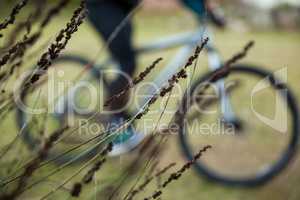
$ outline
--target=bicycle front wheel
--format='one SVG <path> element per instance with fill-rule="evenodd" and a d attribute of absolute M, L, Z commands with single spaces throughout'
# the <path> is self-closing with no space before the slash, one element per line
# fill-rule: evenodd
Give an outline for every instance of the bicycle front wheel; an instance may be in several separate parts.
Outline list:
<path fill-rule="evenodd" d="M 195 168 L 198 173 L 205 176 L 209 179 L 220 183 L 232 186 L 257 186 L 265 183 L 271 180 L 285 168 L 294 156 L 297 148 L 299 127 L 299 119 L 297 106 L 294 96 L 291 91 L 284 82 L 276 77 L 271 73 L 260 68 L 247 65 L 237 65 L 230 68 L 229 75 L 225 78 L 221 78 L 215 83 L 207 82 L 214 72 L 208 73 L 197 81 L 185 95 L 180 106 L 180 112 L 178 121 L 179 125 L 179 137 L 184 155 L 190 160 L 200 147 L 208 144 L 213 146 L 212 152 L 208 153 L 195 164 Z M 221 107 L 221 99 L 216 85 L 219 81 L 223 81 L 225 85 L 226 91 L 234 116 L 234 120 L 228 122 L 224 117 Z"/>

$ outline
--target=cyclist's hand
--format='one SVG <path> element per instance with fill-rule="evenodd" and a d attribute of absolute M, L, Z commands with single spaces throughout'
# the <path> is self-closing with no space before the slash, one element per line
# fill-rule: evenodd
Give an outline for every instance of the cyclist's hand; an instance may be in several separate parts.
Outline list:
<path fill-rule="evenodd" d="M 217 14 L 214 12 L 210 12 L 209 15 L 211 22 L 219 28 L 220 28 L 224 29 L 226 26 L 226 22 L 225 18 L 221 15 Z"/>
<path fill-rule="evenodd" d="M 219 28 L 220 28 L 224 29 L 226 25 L 226 22 L 224 14 L 222 10 L 219 6 L 219 5 L 211 1 L 207 1 L 207 6 L 209 18 L 210 18 L 211 22 Z"/>

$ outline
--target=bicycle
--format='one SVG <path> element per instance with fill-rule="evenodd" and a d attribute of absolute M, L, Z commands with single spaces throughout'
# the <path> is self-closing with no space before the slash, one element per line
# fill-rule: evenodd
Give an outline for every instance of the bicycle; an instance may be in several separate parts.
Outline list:
<path fill-rule="evenodd" d="M 199 87 L 206 83 L 211 75 L 222 66 L 222 61 L 216 49 L 211 40 L 205 48 L 208 56 L 208 61 L 211 71 L 199 77 L 192 84 L 183 97 L 179 107 L 183 114 L 179 124 L 179 141 L 186 159 L 192 159 L 195 152 L 194 148 L 199 147 L 198 140 L 201 135 L 200 146 L 205 141 L 214 146 L 216 152 L 225 154 L 217 157 L 207 156 L 195 164 L 195 168 L 199 175 L 203 175 L 210 180 L 224 184 L 234 186 L 255 186 L 264 184 L 271 180 L 283 170 L 290 162 L 295 155 L 297 149 L 299 126 L 299 119 L 298 110 L 295 98 L 290 89 L 280 80 L 270 72 L 260 67 L 244 64 L 236 64 L 229 69 L 230 75 L 217 81 L 206 93 L 209 97 L 201 103 L 206 109 L 215 106 L 221 105 L 221 109 L 208 116 L 207 123 L 216 117 L 220 122 L 220 126 L 225 128 L 230 127 L 239 133 L 233 135 L 219 134 L 217 139 L 204 134 L 193 134 L 191 129 L 187 128 L 185 119 L 191 116 L 201 117 L 201 124 L 205 124 L 203 113 L 198 113 L 190 108 L 196 105 L 189 105 L 191 97 L 198 92 Z M 245 89 L 239 89 L 241 84 L 246 82 L 256 86 L 257 82 L 250 78 L 245 78 L 240 81 L 235 81 L 242 76 L 249 76 L 257 78 L 266 82 L 271 86 L 273 92 L 278 92 L 282 99 L 284 104 L 283 108 L 287 108 L 290 114 L 287 120 L 290 128 L 286 143 L 281 145 L 283 150 L 274 157 L 272 153 L 267 152 L 261 160 L 250 155 L 246 155 L 251 150 L 260 151 L 265 151 L 264 144 L 259 144 L 262 142 L 267 142 L 267 137 L 256 137 L 251 134 L 252 139 L 256 139 L 255 146 L 251 146 L 255 144 L 240 141 L 247 135 L 246 131 L 260 132 L 260 127 L 256 125 L 259 120 L 250 117 L 247 119 L 241 117 L 242 113 L 236 114 L 248 105 L 239 99 L 246 95 L 245 91 L 254 88 L 250 86 Z M 156 85 L 163 85 L 173 74 L 177 72 L 191 54 L 198 42 L 203 38 L 203 34 L 209 31 L 200 27 L 196 31 L 189 33 L 178 34 L 155 41 L 136 49 L 138 55 L 177 47 L 181 47 L 168 65 L 159 74 L 152 82 Z M 77 55 L 63 55 L 56 60 L 52 68 L 56 66 L 71 66 L 64 73 L 75 72 L 75 65 L 81 73 L 83 67 L 89 66 L 86 75 L 83 79 L 92 82 L 96 85 L 102 85 L 100 91 L 104 91 L 111 77 L 107 77 L 102 74 L 105 70 L 109 69 L 109 65 L 115 64 L 111 58 L 109 58 L 101 64 L 94 64 L 89 60 Z M 33 134 L 29 127 L 24 128 L 27 122 L 28 114 L 17 106 L 17 122 L 19 129 L 22 129 L 22 138 L 31 150 L 35 150 L 40 142 L 37 136 Z M 66 110 L 68 109 L 75 113 L 74 108 L 66 101 L 76 99 L 76 88 L 80 88 L 80 83 L 72 86 L 64 99 L 60 101 L 63 115 L 53 115 L 58 127 L 62 127 L 65 123 L 64 116 Z M 268 159 L 272 161 L 255 170 L 243 168 L 238 164 L 232 165 L 231 162 L 238 162 L 239 159 L 246 159 L 247 168 L 254 167 L 259 163 Z M 72 160 L 76 154 L 69 154 L 59 158 L 55 161 L 60 164 Z M 81 161 L 97 153 L 100 148 L 94 148 L 76 161 Z M 237 159 L 232 158 L 237 153 L 232 148 L 237 146 L 250 148 L 248 150 L 238 152 Z M 66 143 L 73 143 L 80 142 L 75 139 L 66 138 Z M 149 87 L 146 93 L 150 96 L 156 91 Z M 265 111 L 268 107 L 268 101 L 263 106 L 263 113 L 271 111 Z M 24 102 L 31 102 L 25 95 L 21 97 Z M 141 102 L 142 105 L 150 99 L 146 97 Z M 50 157 L 56 156 L 59 152 L 52 152 Z M 226 146 L 226 150 L 222 149 L 218 151 L 219 146 Z M 218 97 L 212 97 L 215 91 L 219 93 Z M 250 122 L 250 127 L 245 125 L 246 121 Z M 280 136 L 278 144 L 284 141 Z M 264 97 L 259 100 L 264 101 L 269 98 Z M 239 97 L 235 102 L 232 97 Z M 233 104 L 237 102 L 238 110 Z M 271 152 L 275 149 L 272 143 Z M 231 87 L 227 87 L 227 83 L 231 83 Z M 272 139 L 279 136 L 273 134 Z M 245 156 L 239 154 L 246 152 Z M 86 95 L 81 92 L 81 97 Z M 88 112 L 86 116 L 91 116 Z M 109 120 L 109 116 L 104 121 Z M 230 155 L 225 155 L 227 151 Z M 254 155 L 259 155 L 256 151 Z M 197 102 L 196 107 L 200 106 Z M 204 112 L 210 112 L 205 109 Z M 217 160 L 221 160 L 220 164 Z M 218 117 L 221 116 L 220 121 Z"/>

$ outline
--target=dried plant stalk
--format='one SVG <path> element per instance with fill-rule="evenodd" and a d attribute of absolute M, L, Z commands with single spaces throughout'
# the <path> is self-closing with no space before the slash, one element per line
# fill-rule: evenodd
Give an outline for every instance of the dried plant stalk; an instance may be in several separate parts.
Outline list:
<path fill-rule="evenodd" d="M 57 131 L 56 130 L 53 134 L 52 133 L 48 139 L 46 139 L 39 151 L 37 157 L 30 161 L 28 165 L 26 167 L 23 173 L 19 176 L 20 178 L 16 187 L 13 191 L 8 194 L 4 194 L 0 196 L 0 200 L 1 199 L 11 200 L 16 198 L 24 191 L 22 191 L 26 185 L 29 179 L 42 161 L 46 158 L 48 153 L 51 148 L 53 143 L 59 138 L 68 127 L 65 127 L 61 129 Z"/>
<path fill-rule="evenodd" d="M 180 169 L 176 172 L 171 174 L 166 181 L 163 182 L 162 187 L 162 188 L 166 188 L 170 183 L 179 179 L 183 174 L 186 170 L 190 169 L 190 168 L 202 155 L 205 152 L 209 149 L 212 148 L 209 144 L 208 146 L 206 146 L 202 149 L 194 156 L 192 160 L 183 165 L 181 169 Z M 153 192 L 153 194 L 149 197 L 143 199 L 145 200 L 156 199 L 160 197 L 162 195 L 163 191 L 164 190 L 157 190 Z"/>
<path fill-rule="evenodd" d="M 21 0 L 12 10 L 9 16 L 1 23 L 0 24 L 0 31 L 7 28 L 10 24 L 14 24 L 16 17 L 22 9 L 23 8 L 27 5 L 28 1 L 29 0 Z"/>
<path fill-rule="evenodd" d="M 132 200 L 138 193 L 142 192 L 153 179 L 159 177 L 163 174 L 167 172 L 170 169 L 176 165 L 176 163 L 172 163 L 170 164 L 161 170 L 157 172 L 154 176 L 151 176 L 145 179 L 145 181 L 136 188 L 138 189 L 133 190 L 126 199 L 127 200 Z"/>
<path fill-rule="evenodd" d="M 138 84 L 145 79 L 146 76 L 156 67 L 159 62 L 163 60 L 162 58 L 158 58 L 148 67 L 142 72 L 139 75 L 139 76 L 133 79 L 132 83 L 127 84 L 118 94 L 116 94 L 111 97 L 106 101 L 104 106 L 108 106 L 109 105 L 124 95 L 132 88 L 136 85 Z"/>
<path fill-rule="evenodd" d="M 72 189 L 70 193 L 72 197 L 79 197 L 80 194 L 83 186 L 85 184 L 89 184 L 93 179 L 95 174 L 101 167 L 106 161 L 106 157 L 108 153 L 112 151 L 113 145 L 112 143 L 109 143 L 105 149 L 100 153 L 100 157 L 102 157 L 102 159 L 101 159 L 95 163 L 91 169 L 85 174 L 81 181 L 74 184 Z"/>

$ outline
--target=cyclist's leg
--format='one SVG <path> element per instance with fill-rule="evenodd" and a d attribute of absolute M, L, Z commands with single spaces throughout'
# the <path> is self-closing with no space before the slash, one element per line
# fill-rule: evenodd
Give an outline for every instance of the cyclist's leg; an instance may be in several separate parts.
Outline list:
<path fill-rule="evenodd" d="M 89 18 L 90 20 L 97 30 L 103 37 L 105 41 L 108 41 L 111 35 L 120 24 L 127 16 L 131 9 L 129 6 L 121 3 L 116 0 L 105 0 L 103 1 L 91 1 L 88 3 L 89 13 Z M 132 26 L 130 20 L 128 20 L 125 25 L 116 36 L 108 45 L 110 51 L 115 60 L 120 64 L 121 71 L 125 73 L 131 77 L 134 72 L 136 64 L 135 60 L 135 56 L 132 44 Z M 110 86 L 111 95 L 118 93 L 129 81 L 123 76 L 119 76 Z M 119 102 L 115 103 L 113 109 L 119 109 L 126 105 L 128 98 L 126 94 L 123 99 L 119 99 Z"/>
<path fill-rule="evenodd" d="M 90 20 L 103 37 L 105 41 L 108 41 L 111 35 L 115 30 L 120 23 L 124 20 L 130 11 L 134 7 L 132 7 L 126 3 L 121 3 L 116 0 L 109 0 L 105 1 L 99 1 L 93 2 L 88 4 L 89 12 L 89 16 Z M 122 72 L 126 73 L 130 77 L 133 75 L 136 64 L 134 51 L 132 45 L 132 29 L 131 22 L 127 21 L 125 25 L 111 42 L 108 46 L 111 53 L 115 60 L 119 62 L 120 66 Z M 140 134 L 134 134 L 135 132 L 132 126 L 129 128 L 124 131 L 124 132 L 114 139 L 114 148 L 110 155 L 119 155 L 126 152 L 130 150 L 139 144 L 144 137 Z M 128 80 L 122 76 L 120 76 L 110 86 L 111 95 L 118 93 L 128 82 Z M 111 108 L 113 110 L 118 110 L 123 108 L 127 103 L 128 95 L 124 95 L 123 98 L 119 98 L 118 102 L 114 102 Z M 115 123 L 121 123 L 122 119 L 126 119 L 130 116 L 125 112 L 116 113 L 114 119 Z"/>

